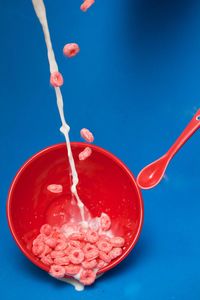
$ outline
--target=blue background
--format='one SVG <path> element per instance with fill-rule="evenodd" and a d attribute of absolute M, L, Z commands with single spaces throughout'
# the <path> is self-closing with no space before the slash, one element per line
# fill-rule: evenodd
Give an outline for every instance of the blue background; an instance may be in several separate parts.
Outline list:
<path fill-rule="evenodd" d="M 17 248 L 8 228 L 5 212 L 6 199 L 9 186 L 16 172 L 26 159 L 44 147 L 64 141 L 59 131 L 60 123 L 53 89 L 49 85 L 49 71 L 43 35 L 30 1 L 20 0 L 0 0 L 0 7 L 0 135 L 1 140 L 0 153 L 0 247 L 1 259 L 0 270 L 0 295 L 4 299 L 105 299 L 109 298 L 141 300 L 145 299 L 164 300 L 200 300 L 200 234 L 199 202 L 200 180 L 200 135 L 198 131 L 172 161 L 167 171 L 166 178 L 155 189 L 143 192 L 145 208 L 145 219 L 142 234 L 136 246 L 128 258 L 117 267 L 106 274 L 83 293 L 78 293 L 70 286 L 54 280 L 27 260 Z M 199 106 L 200 100 L 200 0 L 97 0 L 94 6 L 85 14 L 79 10 L 81 1 L 68 0 L 46 1 L 46 5 L 52 40 L 60 69 L 65 79 L 65 84 L 62 89 L 64 97 L 66 117 L 71 126 L 71 141 L 80 141 L 79 130 L 83 127 L 88 127 L 94 132 L 96 144 L 112 152 L 125 162 L 136 176 L 147 163 L 154 160 L 165 152 L 187 124 Z M 63 45 L 68 42 L 78 42 L 81 48 L 80 55 L 68 61 L 62 54 Z"/>

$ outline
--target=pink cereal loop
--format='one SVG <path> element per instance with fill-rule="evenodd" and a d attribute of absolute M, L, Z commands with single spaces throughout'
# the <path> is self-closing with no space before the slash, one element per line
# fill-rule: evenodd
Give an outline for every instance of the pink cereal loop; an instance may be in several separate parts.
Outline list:
<path fill-rule="evenodd" d="M 88 261 L 86 260 L 82 262 L 82 265 L 84 269 L 94 269 L 97 265 L 97 261 L 98 260 L 94 259 L 90 261 Z"/>
<path fill-rule="evenodd" d="M 92 230 L 88 230 L 85 237 L 86 241 L 87 241 L 91 243 L 96 243 L 98 241 L 99 237 L 98 233 L 97 232 Z"/>
<path fill-rule="evenodd" d="M 79 152 L 79 160 L 84 160 L 88 158 L 92 153 L 92 149 L 90 147 L 86 147 L 80 154 Z"/>
<path fill-rule="evenodd" d="M 39 234 L 33 241 L 33 245 L 37 244 L 41 242 L 45 242 L 47 238 L 45 234 Z"/>
<path fill-rule="evenodd" d="M 57 241 L 57 240 L 52 237 L 50 237 L 45 240 L 45 244 L 52 248 L 52 249 L 56 247 Z"/>
<path fill-rule="evenodd" d="M 68 257 L 66 256 L 62 257 L 56 257 L 54 260 L 54 264 L 59 265 L 65 266 L 70 264 L 70 261 Z"/>
<path fill-rule="evenodd" d="M 77 248 L 81 248 L 81 242 L 77 240 L 70 240 L 68 243 L 68 247 Z"/>
<path fill-rule="evenodd" d="M 35 243 L 32 248 L 32 251 L 35 256 L 37 256 L 41 255 L 44 250 L 45 244 L 42 242 L 37 242 L 39 243 Z"/>
<path fill-rule="evenodd" d="M 52 265 L 51 264 L 50 270 L 49 272 L 51 276 L 58 278 L 63 278 L 65 275 L 65 267 L 58 265 L 54 265 L 56 264 Z"/>
<path fill-rule="evenodd" d="M 101 228 L 105 231 L 109 230 L 111 226 L 111 222 L 110 218 L 107 214 L 103 213 L 102 213 L 100 217 Z"/>
<path fill-rule="evenodd" d="M 81 233 L 72 233 L 69 237 L 70 240 L 80 241 L 84 240 L 84 235 Z"/>
<path fill-rule="evenodd" d="M 105 252 L 101 251 L 99 251 L 99 258 L 105 262 L 108 263 L 110 263 L 111 259 L 108 253 L 107 255 Z"/>
<path fill-rule="evenodd" d="M 93 0 L 85 0 L 82 4 L 80 8 L 83 12 L 85 12 L 93 5 L 95 1 Z"/>
<path fill-rule="evenodd" d="M 48 245 L 44 244 L 44 249 L 40 255 L 37 256 L 42 257 L 50 253 L 52 250 Z"/>
<path fill-rule="evenodd" d="M 80 134 L 83 139 L 90 143 L 92 143 L 94 140 L 94 136 L 93 135 L 88 129 L 84 128 L 82 130 L 81 128 Z"/>
<path fill-rule="evenodd" d="M 63 190 L 63 186 L 59 184 L 51 184 L 47 186 L 47 190 L 51 192 L 56 194 L 57 193 L 61 193 Z"/>
<path fill-rule="evenodd" d="M 69 256 L 69 261 L 70 259 L 71 263 L 76 264 L 76 265 L 82 263 L 82 262 L 84 259 L 84 252 L 80 249 L 77 248 L 77 249 L 72 250 Z"/>
<path fill-rule="evenodd" d="M 48 256 L 44 256 L 41 258 L 41 262 L 46 265 L 49 266 L 53 264 L 54 263 L 53 260 L 50 255 L 46 255 Z"/>
<path fill-rule="evenodd" d="M 79 273 L 81 269 L 81 266 L 79 265 L 70 264 L 66 266 L 65 267 L 65 274 L 68 275 L 75 275 Z"/>
<path fill-rule="evenodd" d="M 62 251 L 66 249 L 67 245 L 67 241 L 63 239 L 58 239 L 57 242 L 57 244 L 55 248 L 56 251 Z"/>
<path fill-rule="evenodd" d="M 92 270 L 86 269 L 88 270 L 82 270 L 80 277 L 80 282 L 84 284 L 85 285 L 90 285 L 95 281 L 96 277 L 96 273 Z"/>
<path fill-rule="evenodd" d="M 65 45 L 63 49 L 63 54 L 69 58 L 73 57 L 77 55 L 79 53 L 80 49 L 79 45 L 76 43 L 69 43 Z"/>
<path fill-rule="evenodd" d="M 45 225 L 42 225 L 40 229 L 40 233 L 45 235 L 48 236 L 52 233 L 52 229 L 51 225 L 47 224 L 43 224 Z"/>
<path fill-rule="evenodd" d="M 92 260 L 98 257 L 99 253 L 99 251 L 96 246 L 93 245 L 89 243 L 87 243 L 83 248 L 84 253 L 85 257 L 88 261 L 91 260 Z"/>
<path fill-rule="evenodd" d="M 123 247 L 125 243 L 125 239 L 121 237 L 114 237 L 112 238 L 111 238 L 110 242 L 113 246 L 114 247 Z"/>
<path fill-rule="evenodd" d="M 64 251 L 52 251 L 50 255 L 51 255 L 52 258 L 62 257 L 66 256 L 65 255 Z"/>
<path fill-rule="evenodd" d="M 97 265 L 98 270 L 99 269 L 103 268 L 109 264 L 103 260 L 99 259 Z"/>
<path fill-rule="evenodd" d="M 52 73 L 51 72 L 50 79 L 50 84 L 54 87 L 60 87 L 62 86 L 64 81 L 61 73 L 57 71 L 56 71 Z"/>
<path fill-rule="evenodd" d="M 99 240 L 96 244 L 99 250 L 104 252 L 106 253 L 110 252 L 113 246 L 107 241 L 103 239 Z"/>
<path fill-rule="evenodd" d="M 113 248 L 110 252 L 109 254 L 108 254 L 111 259 L 112 260 L 118 257 L 122 254 L 122 249 L 120 248 Z"/>

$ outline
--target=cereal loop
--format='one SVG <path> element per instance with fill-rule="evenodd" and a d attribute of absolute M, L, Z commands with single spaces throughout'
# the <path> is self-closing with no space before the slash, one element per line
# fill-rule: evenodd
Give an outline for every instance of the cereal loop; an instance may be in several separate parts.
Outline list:
<path fill-rule="evenodd" d="M 113 246 L 108 242 L 107 241 L 102 239 L 103 240 L 100 240 L 96 243 L 99 250 L 104 252 L 106 253 L 110 252 Z"/>
<path fill-rule="evenodd" d="M 108 263 L 110 263 L 111 259 L 109 255 L 102 251 L 99 251 L 99 258 L 105 262 Z"/>
<path fill-rule="evenodd" d="M 76 43 L 69 43 L 65 45 L 63 49 L 63 54 L 69 58 L 73 57 L 77 55 L 79 53 L 80 49 L 79 45 Z"/>
<path fill-rule="evenodd" d="M 88 261 L 91 260 L 92 260 L 98 257 L 99 253 L 99 250 L 93 245 L 88 243 L 83 247 L 84 255 L 85 253 L 85 257 Z"/>
<path fill-rule="evenodd" d="M 44 256 L 41 258 L 41 262 L 46 265 L 49 266 L 53 264 L 54 263 L 53 260 L 50 255 L 46 255 L 48 256 Z"/>
<path fill-rule="evenodd" d="M 44 224 L 40 229 L 40 233 L 45 235 L 48 236 L 52 233 L 52 227 L 48 224 Z"/>
<path fill-rule="evenodd" d="M 81 273 L 80 278 L 80 282 L 84 284 L 85 285 L 91 285 L 95 280 L 96 279 L 96 275 L 94 271 L 87 269 L 89 270 L 83 270 Z"/>
<path fill-rule="evenodd" d="M 56 251 L 62 251 L 66 249 L 67 245 L 67 244 L 66 240 L 59 239 L 57 242 L 57 244 L 55 248 Z"/>
<path fill-rule="evenodd" d="M 65 266 L 65 271 L 66 275 L 75 275 L 79 273 L 80 271 L 81 267 L 80 265 L 68 264 L 70 265 Z"/>
<path fill-rule="evenodd" d="M 96 243 L 98 241 L 99 237 L 98 233 L 96 231 L 88 230 L 85 237 L 86 241 L 90 242 L 91 243 Z"/>
<path fill-rule="evenodd" d="M 112 237 L 110 241 L 114 248 L 115 247 L 123 247 L 125 243 L 125 239 L 121 237 Z"/>
<path fill-rule="evenodd" d="M 81 128 L 80 134 L 83 139 L 88 142 L 91 143 L 94 141 L 94 136 L 93 135 L 88 129 L 84 128 L 82 130 Z"/>
<path fill-rule="evenodd" d="M 97 261 L 98 260 L 94 259 L 90 261 L 88 261 L 86 260 L 82 262 L 82 265 L 84 269 L 94 269 L 97 265 Z"/>
<path fill-rule="evenodd" d="M 50 84 L 54 87 L 60 87 L 62 86 L 64 81 L 63 80 L 62 74 L 60 72 L 56 71 L 56 72 L 51 73 L 50 80 Z"/>
<path fill-rule="evenodd" d="M 74 264 L 80 264 L 84 259 L 84 254 L 82 250 L 80 249 L 76 249 L 72 250 L 69 256 L 69 260 Z"/>
<path fill-rule="evenodd" d="M 122 249 L 120 248 L 113 248 L 110 252 L 109 254 L 108 254 L 111 259 L 112 260 L 118 257 L 122 254 Z"/>
<path fill-rule="evenodd" d="M 84 12 L 85 12 L 93 5 L 95 1 L 93 0 L 85 0 L 80 7 L 80 9 Z"/>
<path fill-rule="evenodd" d="M 106 231 L 109 230 L 111 226 L 111 222 L 110 218 L 107 214 L 103 213 L 102 213 L 100 217 L 100 221 L 102 230 Z"/>
<path fill-rule="evenodd" d="M 63 278 L 65 274 L 65 268 L 63 266 L 57 265 L 51 265 L 50 270 L 49 272 L 51 276 L 58 278 Z"/>
<path fill-rule="evenodd" d="M 56 257 L 54 260 L 54 264 L 59 265 L 63 265 L 64 266 L 69 265 L 70 261 L 68 257 L 66 256 L 62 257 Z"/>
<path fill-rule="evenodd" d="M 86 147 L 83 151 L 79 153 L 79 160 L 82 160 L 80 161 L 87 159 L 92 153 L 92 149 L 90 147 Z"/>

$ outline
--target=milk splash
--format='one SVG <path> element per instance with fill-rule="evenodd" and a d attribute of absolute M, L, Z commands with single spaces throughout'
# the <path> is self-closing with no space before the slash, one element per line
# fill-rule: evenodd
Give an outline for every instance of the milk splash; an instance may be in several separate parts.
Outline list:
<path fill-rule="evenodd" d="M 77 204 L 80 210 L 82 221 L 85 221 L 84 208 L 84 206 L 77 192 L 77 185 L 79 181 L 71 149 L 69 134 L 70 128 L 65 119 L 63 107 L 63 99 L 62 95 L 61 90 L 59 87 L 55 87 L 55 91 L 56 95 L 57 103 L 58 108 L 62 124 L 60 130 L 63 134 L 65 138 L 66 142 L 67 149 L 70 167 L 71 171 L 72 181 L 71 191 L 72 193 L 75 197 L 77 201 Z M 46 12 L 45 6 L 43 0 L 32 0 L 33 6 L 35 10 L 37 16 L 42 26 L 43 31 L 46 44 L 49 64 L 50 69 L 50 73 L 56 72 L 58 71 L 58 67 L 53 50 L 47 21 Z"/>

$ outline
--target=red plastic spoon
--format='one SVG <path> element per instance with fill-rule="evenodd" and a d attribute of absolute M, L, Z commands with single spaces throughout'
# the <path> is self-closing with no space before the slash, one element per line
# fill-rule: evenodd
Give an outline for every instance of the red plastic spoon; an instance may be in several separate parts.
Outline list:
<path fill-rule="evenodd" d="M 158 184 L 161 180 L 169 163 L 173 157 L 184 144 L 196 131 L 196 130 L 200 128 L 200 110 L 199 108 L 196 114 L 195 114 L 190 122 L 179 137 L 168 151 L 168 152 L 161 157 L 157 160 L 143 168 L 139 174 L 137 178 L 137 183 L 141 189 L 148 189 L 152 188 Z"/>

